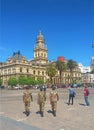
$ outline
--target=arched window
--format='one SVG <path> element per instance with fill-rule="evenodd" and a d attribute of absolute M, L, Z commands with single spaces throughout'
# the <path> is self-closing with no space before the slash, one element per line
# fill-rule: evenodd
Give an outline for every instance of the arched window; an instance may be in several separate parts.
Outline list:
<path fill-rule="evenodd" d="M 40 71 L 38 71 L 38 75 L 40 75 Z"/>
<path fill-rule="evenodd" d="M 20 72 L 22 72 L 22 67 L 20 67 Z"/>
<path fill-rule="evenodd" d="M 27 67 L 27 73 L 29 73 L 29 69 Z"/>
<path fill-rule="evenodd" d="M 44 71 L 42 71 L 42 75 L 44 75 Z"/>
<path fill-rule="evenodd" d="M 34 76 L 35 74 L 35 69 L 33 72 Z"/>

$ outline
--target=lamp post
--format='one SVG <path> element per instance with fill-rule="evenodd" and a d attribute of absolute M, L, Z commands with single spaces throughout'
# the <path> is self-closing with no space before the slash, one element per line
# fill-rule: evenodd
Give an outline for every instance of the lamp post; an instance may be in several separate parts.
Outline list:
<path fill-rule="evenodd" d="M 92 70 L 93 78 L 93 83 L 94 81 L 94 63 L 93 64 Z M 92 45 L 92 48 L 94 48 L 94 42 Z M 93 57 L 94 55 L 94 50 L 93 52 Z M 94 62 L 94 61 L 91 61 L 93 62 Z"/>
<path fill-rule="evenodd" d="M 94 42 L 92 45 L 92 48 L 94 48 Z M 93 54 L 94 56 L 94 53 Z"/>

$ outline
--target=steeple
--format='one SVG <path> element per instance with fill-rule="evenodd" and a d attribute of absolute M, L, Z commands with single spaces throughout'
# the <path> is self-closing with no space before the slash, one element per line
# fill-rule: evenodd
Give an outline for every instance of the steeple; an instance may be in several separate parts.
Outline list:
<path fill-rule="evenodd" d="M 44 42 L 45 42 L 44 38 L 41 32 L 42 31 L 40 31 L 36 39 L 36 42 L 37 46 L 41 46 L 39 47 L 44 46 Z"/>

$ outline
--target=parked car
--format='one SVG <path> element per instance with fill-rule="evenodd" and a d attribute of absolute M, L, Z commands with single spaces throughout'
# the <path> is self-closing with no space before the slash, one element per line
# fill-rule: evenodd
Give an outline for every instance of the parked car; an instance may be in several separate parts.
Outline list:
<path fill-rule="evenodd" d="M 14 85 L 13 89 L 17 90 L 21 88 L 19 86 L 15 86 Z"/>
<path fill-rule="evenodd" d="M 0 89 L 4 89 L 4 86 L 0 86 Z"/>

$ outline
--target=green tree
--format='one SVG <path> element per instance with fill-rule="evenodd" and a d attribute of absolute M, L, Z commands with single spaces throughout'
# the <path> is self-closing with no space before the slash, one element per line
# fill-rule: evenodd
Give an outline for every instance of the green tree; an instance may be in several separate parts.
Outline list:
<path fill-rule="evenodd" d="M 53 64 L 49 64 L 49 65 L 46 69 L 46 74 L 50 77 L 50 81 L 52 84 L 52 78 L 55 76 L 57 71 L 56 70 L 55 66 Z"/>
<path fill-rule="evenodd" d="M 0 87 L 2 84 L 2 79 L 0 77 Z"/>
<path fill-rule="evenodd" d="M 35 78 L 36 77 L 31 77 L 31 85 L 36 85 L 37 84 Z"/>
<path fill-rule="evenodd" d="M 30 85 L 35 86 L 37 84 L 37 80 L 36 82 L 35 77 L 27 77 L 26 85 Z"/>
<path fill-rule="evenodd" d="M 17 79 L 14 77 L 10 77 L 8 80 L 8 85 L 12 87 L 17 85 L 18 83 Z"/>
<path fill-rule="evenodd" d="M 29 85 L 32 85 L 32 77 L 27 77 L 27 83 L 25 84 Z"/>
<path fill-rule="evenodd" d="M 19 85 L 26 85 L 27 83 L 28 82 L 26 77 L 24 76 L 19 76 L 18 81 Z"/>
<path fill-rule="evenodd" d="M 37 84 L 39 85 L 43 85 L 44 83 L 43 79 L 40 77 L 38 77 L 37 80 Z"/>
<path fill-rule="evenodd" d="M 70 71 L 71 77 L 70 76 L 71 80 L 70 78 L 71 82 L 72 84 L 73 78 L 72 80 L 73 71 L 74 69 L 78 67 L 78 66 L 77 62 L 72 60 L 71 58 L 69 61 L 68 59 L 67 66 Z"/>
<path fill-rule="evenodd" d="M 62 73 L 63 72 L 67 69 L 67 67 L 66 63 L 61 61 L 57 61 L 56 64 L 56 68 L 58 69 L 60 78 L 60 83 L 61 85 Z"/>

